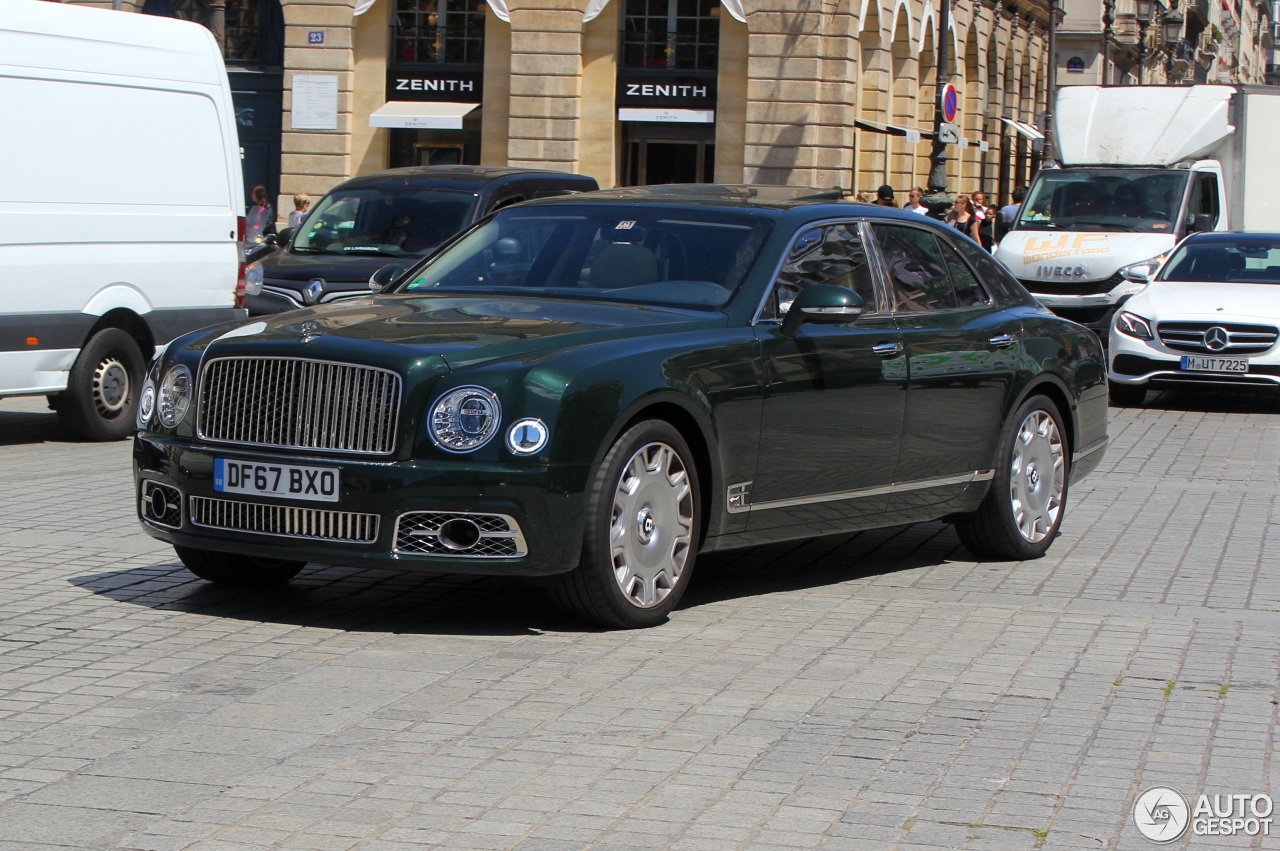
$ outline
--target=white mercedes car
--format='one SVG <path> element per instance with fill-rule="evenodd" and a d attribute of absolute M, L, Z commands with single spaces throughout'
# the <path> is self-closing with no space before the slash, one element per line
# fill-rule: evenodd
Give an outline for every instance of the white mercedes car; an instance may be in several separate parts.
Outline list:
<path fill-rule="evenodd" d="M 1276 346 L 1280 319 L 1280 233 L 1196 233 L 1183 240 L 1154 274 L 1148 285 L 1121 305 L 1114 316 L 1109 337 L 1109 392 L 1113 406 L 1140 406 L 1148 389 L 1165 389 L 1198 385 L 1229 385 L 1253 387 L 1280 387 L 1280 346 Z"/>

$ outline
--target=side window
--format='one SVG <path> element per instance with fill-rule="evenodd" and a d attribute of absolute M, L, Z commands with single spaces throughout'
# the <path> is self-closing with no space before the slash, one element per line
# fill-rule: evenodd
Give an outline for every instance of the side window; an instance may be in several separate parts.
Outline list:
<path fill-rule="evenodd" d="M 1188 216 L 1206 215 L 1210 217 L 1209 229 L 1215 227 L 1219 217 L 1217 176 L 1213 174 L 1207 173 L 1196 175 L 1188 205 Z"/>
<path fill-rule="evenodd" d="M 942 254 L 952 280 L 958 307 L 969 307 L 987 304 L 992 299 L 979 279 L 955 249 L 945 240 L 941 240 Z"/>
<path fill-rule="evenodd" d="M 894 311 L 944 310 L 957 307 L 957 297 L 936 237 L 924 229 L 902 226 L 877 224 L 872 228 L 885 263 Z"/>
<path fill-rule="evenodd" d="M 864 300 L 869 312 L 874 312 L 877 303 L 869 259 L 856 224 L 835 224 L 805 229 L 793 242 L 761 315 L 761 319 L 780 319 L 800 292 L 810 285 L 819 284 L 841 286 L 857 292 Z"/>

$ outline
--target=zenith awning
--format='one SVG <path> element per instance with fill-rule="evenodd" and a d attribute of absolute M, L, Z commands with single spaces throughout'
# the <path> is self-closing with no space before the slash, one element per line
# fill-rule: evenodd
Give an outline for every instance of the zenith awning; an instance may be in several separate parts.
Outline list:
<path fill-rule="evenodd" d="M 644 108 L 620 107 L 618 111 L 618 121 L 643 122 L 682 123 L 715 123 L 715 111 L 711 109 Z"/>
<path fill-rule="evenodd" d="M 369 126 L 377 128 L 450 129 L 460 130 L 463 126 L 463 118 L 480 105 L 475 103 L 418 102 L 412 101 L 389 101 L 369 115 Z"/>
<path fill-rule="evenodd" d="M 1021 135 L 1032 140 L 1042 140 L 1046 137 L 1034 125 L 1008 118 L 1001 118 L 1001 120 Z"/>

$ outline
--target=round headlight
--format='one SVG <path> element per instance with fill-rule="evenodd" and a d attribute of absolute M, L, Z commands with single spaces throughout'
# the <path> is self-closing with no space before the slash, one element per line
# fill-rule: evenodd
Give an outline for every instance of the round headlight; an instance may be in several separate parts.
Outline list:
<path fill-rule="evenodd" d="M 468 386 L 451 390 L 439 398 L 431 408 L 429 422 L 430 435 L 435 444 L 446 451 L 457 453 L 470 452 L 483 446 L 497 433 L 501 418 L 501 407 L 497 396 L 483 387 Z"/>
<path fill-rule="evenodd" d="M 173 428 L 182 422 L 190 407 L 192 390 L 191 381 L 191 374 L 188 368 L 182 365 L 175 365 L 166 372 L 160 385 L 157 395 L 156 407 L 159 419 L 166 427 Z"/>
<path fill-rule="evenodd" d="M 246 266 L 245 271 L 245 294 L 257 296 L 261 293 L 264 279 L 264 271 L 261 264 L 255 262 Z"/>
<path fill-rule="evenodd" d="M 145 429 L 155 410 L 156 391 L 154 384 L 151 379 L 147 378 L 144 384 L 139 400 L 136 423 L 137 429 Z"/>

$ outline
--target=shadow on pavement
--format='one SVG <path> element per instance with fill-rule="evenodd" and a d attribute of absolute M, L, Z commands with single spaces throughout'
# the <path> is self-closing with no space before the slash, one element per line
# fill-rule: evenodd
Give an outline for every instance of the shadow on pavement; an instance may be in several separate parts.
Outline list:
<path fill-rule="evenodd" d="M 40 399 L 38 405 L 31 399 L 22 399 L 20 407 L 8 407 L 0 406 L 0 446 L 30 445 L 54 442 L 78 442 L 76 438 L 62 426 L 56 413 L 48 410 L 42 410 L 45 406 L 44 400 Z"/>
<path fill-rule="evenodd" d="M 413 634 L 517 636 L 545 632 L 592 632 L 600 629 L 557 609 L 536 581 L 513 578 L 438 575 L 311 565 L 289 584 L 272 589 L 223 588 L 194 578 L 175 558 L 169 563 L 72 577 L 70 583 L 100 596 L 157 610 L 330 629 Z M 684 609 L 747 597 L 779 595 L 778 604 L 784 607 L 786 593 L 944 563 L 958 544 L 949 524 L 927 524 L 703 555 L 679 608 Z"/>
<path fill-rule="evenodd" d="M 1204 387 L 1197 389 L 1175 389 L 1148 393 L 1144 404 L 1140 407 L 1120 409 L 1134 411 L 1146 408 L 1165 411 L 1185 411 L 1201 413 L 1235 413 L 1280 414 L 1280 387 L 1276 391 L 1241 388 L 1226 388 Z"/>

